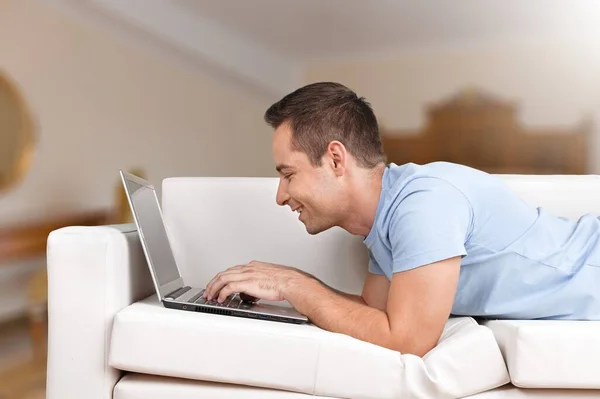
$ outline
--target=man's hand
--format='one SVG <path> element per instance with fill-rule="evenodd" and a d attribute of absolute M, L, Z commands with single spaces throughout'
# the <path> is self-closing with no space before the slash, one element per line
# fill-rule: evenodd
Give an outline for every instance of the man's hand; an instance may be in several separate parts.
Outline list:
<path fill-rule="evenodd" d="M 217 274 L 208 284 L 205 291 L 204 297 L 209 300 L 217 298 L 217 302 L 222 302 L 230 295 L 234 293 L 244 293 L 258 299 L 262 299 L 274 301 L 280 301 L 285 299 L 285 291 L 289 288 L 303 279 L 309 279 L 307 275 L 294 268 L 286 266 L 254 261 L 248 264 L 235 266 Z"/>

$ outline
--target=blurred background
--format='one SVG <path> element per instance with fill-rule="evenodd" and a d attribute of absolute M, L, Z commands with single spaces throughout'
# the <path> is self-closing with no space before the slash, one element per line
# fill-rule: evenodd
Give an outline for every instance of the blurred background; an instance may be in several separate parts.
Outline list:
<path fill-rule="evenodd" d="M 161 179 L 172 176 L 275 176 L 271 156 L 271 130 L 261 119 L 267 107 L 289 92 L 307 83 L 327 80 L 343 83 L 371 102 L 379 120 L 389 163 L 446 160 L 470 165 L 492 173 L 579 174 L 600 173 L 600 3 L 596 1 L 486 0 L 451 2 L 428 0 L 96 0 L 0 0 L 0 399 L 44 398 L 45 376 L 46 303 L 45 244 L 49 232 L 63 226 L 127 222 L 129 216 L 117 175 L 120 168 L 143 175 L 160 187 Z"/>

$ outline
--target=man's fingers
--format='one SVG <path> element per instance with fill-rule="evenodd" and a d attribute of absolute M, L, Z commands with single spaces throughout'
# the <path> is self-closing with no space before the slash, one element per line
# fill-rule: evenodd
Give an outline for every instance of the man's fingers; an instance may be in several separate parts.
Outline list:
<path fill-rule="evenodd" d="M 240 271 L 245 265 L 239 265 L 226 269 L 226 270 L 219 273 L 208 283 L 205 289 L 205 291 L 203 295 L 204 298 L 208 298 L 208 294 L 212 291 L 215 282 L 224 276 L 234 273 L 239 273 Z"/>
<path fill-rule="evenodd" d="M 222 291 L 223 287 L 231 283 L 247 280 L 249 277 L 249 275 L 245 273 L 241 273 L 226 273 L 222 274 L 214 280 L 209 289 L 207 298 L 210 300 L 216 297 Z"/>
<path fill-rule="evenodd" d="M 235 282 L 228 284 L 222 288 L 217 299 L 218 302 L 221 303 L 230 295 L 234 293 L 239 291 L 239 283 Z"/>
<path fill-rule="evenodd" d="M 203 297 L 210 300 L 216 297 L 224 286 L 230 282 L 239 281 L 250 278 L 249 274 L 253 275 L 262 270 L 256 268 L 257 265 L 252 263 L 248 264 L 238 265 L 229 268 L 224 271 L 217 274 L 207 285 Z"/>
<path fill-rule="evenodd" d="M 225 300 L 228 296 L 237 292 L 241 292 L 251 290 L 254 284 L 254 280 L 245 280 L 241 281 L 236 281 L 228 284 L 223 287 L 219 293 L 217 301 L 221 303 Z"/>

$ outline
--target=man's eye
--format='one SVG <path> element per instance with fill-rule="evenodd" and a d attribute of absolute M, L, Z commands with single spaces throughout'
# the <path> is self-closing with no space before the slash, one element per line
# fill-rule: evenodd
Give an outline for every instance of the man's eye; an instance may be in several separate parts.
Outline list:
<path fill-rule="evenodd" d="M 292 176 L 292 174 L 286 174 L 288 175 L 284 175 L 284 178 L 288 180 L 290 180 Z"/>

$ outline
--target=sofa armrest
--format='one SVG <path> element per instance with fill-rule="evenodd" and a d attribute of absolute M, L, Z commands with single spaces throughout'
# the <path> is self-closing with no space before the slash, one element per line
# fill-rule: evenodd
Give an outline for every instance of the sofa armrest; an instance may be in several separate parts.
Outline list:
<path fill-rule="evenodd" d="M 113 318 L 118 311 L 153 293 L 153 286 L 135 224 L 86 227 L 77 226 L 61 228 L 49 234 L 47 248 L 48 282 L 48 352 L 47 399 L 111 399 L 114 385 L 121 376 L 119 371 L 108 366 L 108 357 Z"/>

